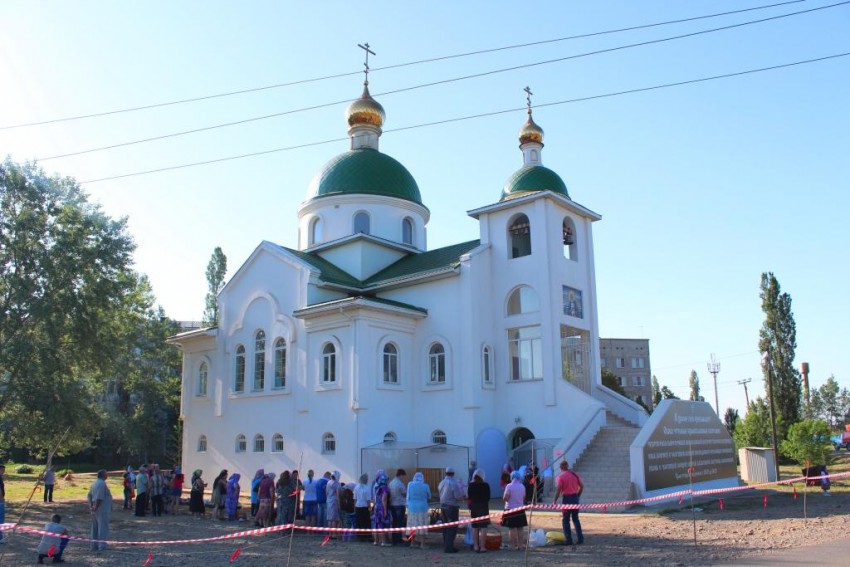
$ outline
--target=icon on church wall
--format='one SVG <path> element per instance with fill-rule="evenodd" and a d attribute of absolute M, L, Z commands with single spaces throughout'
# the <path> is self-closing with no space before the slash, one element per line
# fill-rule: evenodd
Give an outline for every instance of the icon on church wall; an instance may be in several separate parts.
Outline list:
<path fill-rule="evenodd" d="M 580 290 L 567 286 L 563 286 L 563 304 L 564 314 L 578 318 L 583 318 L 583 312 L 582 293 Z"/>

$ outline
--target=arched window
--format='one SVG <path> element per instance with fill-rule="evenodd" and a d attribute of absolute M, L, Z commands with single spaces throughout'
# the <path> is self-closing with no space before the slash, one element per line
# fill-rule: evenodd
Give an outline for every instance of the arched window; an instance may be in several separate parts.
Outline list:
<path fill-rule="evenodd" d="M 235 449 L 237 453 L 245 452 L 247 448 L 247 440 L 245 434 L 239 434 L 236 439 Z"/>
<path fill-rule="evenodd" d="M 198 376 L 196 394 L 198 396 L 207 396 L 208 374 L 208 366 L 206 362 L 201 362 L 198 372 Z"/>
<path fill-rule="evenodd" d="M 354 218 L 354 233 L 357 234 L 361 233 L 366 234 L 370 234 L 370 218 L 368 214 L 364 212 L 358 212 Z"/>
<path fill-rule="evenodd" d="M 541 331 L 539 326 L 508 329 L 508 345 L 511 368 L 511 380 L 528 380 L 539 379 L 543 378 L 542 367 L 542 354 Z"/>
<path fill-rule="evenodd" d="M 244 392 L 245 386 L 245 377 L 246 355 L 244 346 L 238 345 L 236 351 L 235 367 L 234 376 L 234 392 Z"/>
<path fill-rule="evenodd" d="M 482 379 L 485 384 L 491 384 L 493 379 L 492 376 L 492 360 L 491 362 L 492 354 L 490 346 L 485 346 L 482 350 Z"/>
<path fill-rule="evenodd" d="M 395 432 L 390 431 L 386 433 L 385 433 L 383 437 L 383 442 L 386 443 L 396 442 L 397 440 L 397 436 Z"/>
<path fill-rule="evenodd" d="M 511 222 L 508 230 L 510 246 L 510 258 L 516 258 L 526 256 L 531 254 L 531 235 L 530 224 L 527 216 L 520 214 Z"/>
<path fill-rule="evenodd" d="M 413 245 L 413 221 L 409 217 L 405 217 L 402 222 L 402 240 L 404 244 Z"/>
<path fill-rule="evenodd" d="M 429 350 L 429 379 L 430 383 L 445 383 L 446 378 L 445 350 L 442 344 L 438 343 L 434 343 Z"/>
<path fill-rule="evenodd" d="M 383 382 L 389 384 L 398 384 L 399 380 L 398 369 L 398 351 L 396 346 L 392 343 L 388 343 L 384 346 L 383 353 Z"/>
<path fill-rule="evenodd" d="M 284 452 L 284 440 L 282 435 L 278 433 L 275 433 L 272 439 L 272 452 Z"/>
<path fill-rule="evenodd" d="M 563 253 L 565 258 L 572 260 L 578 260 L 578 253 L 576 241 L 576 232 L 575 225 L 572 219 L 566 216 L 562 224 L 563 246 Z"/>
<path fill-rule="evenodd" d="M 197 448 L 197 452 L 206 452 L 207 450 L 207 438 L 205 435 L 201 435 L 198 440 Z"/>
<path fill-rule="evenodd" d="M 324 433 L 322 440 L 322 454 L 335 454 L 336 448 L 336 443 L 334 435 L 331 433 Z"/>
<path fill-rule="evenodd" d="M 321 243 L 323 238 L 323 227 L 322 218 L 316 217 L 311 221 L 309 234 L 310 236 L 310 240 L 309 244 L 313 246 Z"/>
<path fill-rule="evenodd" d="M 437 444 L 447 444 L 447 434 L 443 431 L 438 429 L 433 431 L 431 437 L 432 443 Z"/>
<path fill-rule="evenodd" d="M 275 343 L 274 358 L 274 388 L 282 388 L 286 387 L 286 365 L 287 347 L 285 339 L 282 338 L 278 338 Z"/>
<path fill-rule="evenodd" d="M 260 391 L 264 389 L 265 365 L 265 332 L 261 330 L 256 333 L 255 340 L 254 365 L 254 372 L 253 391 Z"/>
<path fill-rule="evenodd" d="M 323 347 L 322 356 L 323 363 L 322 372 L 322 383 L 336 383 L 336 351 L 335 347 L 332 343 L 328 343 Z"/>
<path fill-rule="evenodd" d="M 514 315 L 526 313 L 530 313 L 539 311 L 539 301 L 536 293 L 530 286 L 521 286 L 514 290 L 509 297 L 508 301 L 507 310 L 507 315 Z"/>
<path fill-rule="evenodd" d="M 265 444 L 263 435 L 258 434 L 254 436 L 253 445 L 253 452 L 260 453 L 265 451 Z"/>

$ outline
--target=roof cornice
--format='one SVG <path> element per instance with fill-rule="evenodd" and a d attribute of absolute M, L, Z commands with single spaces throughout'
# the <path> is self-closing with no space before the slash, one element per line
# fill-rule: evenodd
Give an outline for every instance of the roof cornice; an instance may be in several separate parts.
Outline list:
<path fill-rule="evenodd" d="M 597 221 L 602 219 L 601 215 L 583 206 L 568 198 L 548 190 L 527 193 L 526 194 L 490 205 L 467 211 L 467 214 L 477 220 L 481 214 L 491 213 L 514 207 L 519 204 L 526 204 L 541 199 L 549 199 L 554 201 L 575 213 L 588 218 L 592 221 Z"/>

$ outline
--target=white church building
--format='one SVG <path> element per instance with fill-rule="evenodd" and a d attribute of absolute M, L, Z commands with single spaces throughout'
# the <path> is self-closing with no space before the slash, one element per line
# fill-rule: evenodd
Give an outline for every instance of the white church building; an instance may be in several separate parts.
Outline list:
<path fill-rule="evenodd" d="M 250 475 L 258 468 L 279 472 L 284 469 L 339 470 L 349 482 L 378 464 L 433 469 L 450 465 L 464 471 L 468 460 L 476 460 L 494 486 L 503 463 L 515 456 L 517 466 L 528 462 L 524 450 L 535 444 L 537 464 L 554 466 L 559 458 L 576 459 L 612 416 L 638 426 L 648 417 L 641 407 L 601 385 L 592 224 L 602 217 L 571 199 L 560 175 L 542 165 L 543 130 L 533 121 L 531 107 L 518 135 L 522 160 L 506 181 L 499 201 L 467 212 L 479 225 L 478 239 L 428 251 L 425 232 L 430 214 L 415 179 L 402 164 L 378 149 L 385 109 L 369 95 L 367 82 L 363 93 L 346 111 L 351 149 L 331 159 L 315 176 L 298 211 L 298 249 L 262 241 L 219 293 L 219 326 L 185 332 L 168 340 L 183 349 L 182 403 L 184 470 L 203 468 L 209 476 L 224 468 Z"/>

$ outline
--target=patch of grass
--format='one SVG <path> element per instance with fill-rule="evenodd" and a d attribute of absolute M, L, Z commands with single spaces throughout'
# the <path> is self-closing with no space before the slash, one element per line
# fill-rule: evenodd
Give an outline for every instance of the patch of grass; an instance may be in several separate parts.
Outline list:
<path fill-rule="evenodd" d="M 66 501 L 83 500 L 87 497 L 88 491 L 95 479 L 95 475 L 72 475 L 68 481 L 58 475 L 54 487 L 54 501 Z M 18 474 L 10 471 L 8 467 L 5 475 L 6 501 L 14 503 L 25 503 L 35 488 L 38 474 Z M 119 476 L 109 476 L 107 483 L 115 500 L 123 499 L 123 479 Z M 43 486 L 39 485 L 33 497 L 33 502 L 41 502 L 43 498 Z"/>

